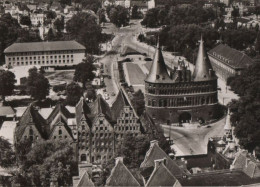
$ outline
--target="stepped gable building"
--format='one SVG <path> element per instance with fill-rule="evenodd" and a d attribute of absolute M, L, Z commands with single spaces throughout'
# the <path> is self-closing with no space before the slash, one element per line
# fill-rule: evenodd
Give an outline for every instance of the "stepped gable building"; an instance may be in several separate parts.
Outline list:
<path fill-rule="evenodd" d="M 54 41 L 52 42 L 41 42 L 19 43 L 15 43 L 5 49 L 4 54 L 5 52 L 5 62 L 7 66 L 14 66 L 12 67 L 18 66 L 37 65 L 45 67 L 46 70 L 48 67 L 63 66 L 72 66 L 76 65 L 81 62 L 85 57 L 85 47 L 77 42 L 75 41 Z"/>
<path fill-rule="evenodd" d="M 140 124 L 139 119 L 129 99 L 124 90 L 120 90 L 112 107 L 109 107 L 108 103 L 103 99 L 101 95 L 98 95 L 96 100 L 92 103 L 86 104 L 83 97 L 76 106 L 76 117 L 78 133 L 78 137 L 79 159 L 82 162 L 94 162 L 99 163 L 103 160 L 111 159 L 115 151 L 122 142 L 123 140 L 123 135 L 129 132 L 136 136 L 141 133 L 140 130 Z"/>
<path fill-rule="evenodd" d="M 104 185 L 108 187 L 123 186 L 130 186 L 132 187 L 137 186 L 141 186 L 139 182 L 131 172 L 124 164 L 123 161 L 123 157 L 118 157 L 117 156 L 115 165 L 111 172 L 110 176 L 107 178 L 106 185 Z"/>
<path fill-rule="evenodd" d="M 219 78 L 225 81 L 227 81 L 228 78 L 236 75 L 240 75 L 243 69 L 247 68 L 248 66 L 253 64 L 253 60 L 245 54 L 228 46 L 223 44 L 219 44 L 219 45 L 212 49 L 208 52 L 209 58 L 214 70 Z"/>
<path fill-rule="evenodd" d="M 72 117 L 72 113 L 71 115 L 68 110 L 62 105 L 58 103 L 46 121 L 42 116 L 41 116 L 36 108 L 31 104 L 30 104 L 25 111 L 18 123 L 15 132 L 15 141 L 18 142 L 21 140 L 30 138 L 29 139 L 33 141 L 45 140 L 54 139 L 63 139 L 63 140 L 67 139 L 71 141 L 74 141 L 73 135 L 71 130 L 68 125 L 68 118 Z"/>
<path fill-rule="evenodd" d="M 158 44 L 150 71 L 145 81 L 145 106 L 147 114 L 151 116 L 156 123 L 187 123 L 196 122 L 200 120 L 205 121 L 211 120 L 217 118 L 218 113 L 217 86 L 217 78 L 213 70 L 204 47 L 202 38 L 201 39 L 195 68 L 193 73 L 190 71 L 189 66 L 185 66 L 184 62 L 179 62 L 178 67 L 169 73 L 166 66 L 159 43 Z"/>

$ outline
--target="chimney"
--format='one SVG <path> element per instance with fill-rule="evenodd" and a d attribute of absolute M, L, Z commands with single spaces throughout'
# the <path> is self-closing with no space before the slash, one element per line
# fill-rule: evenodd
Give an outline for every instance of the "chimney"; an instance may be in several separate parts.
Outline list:
<path fill-rule="evenodd" d="M 90 163 L 85 163 L 83 164 L 79 164 L 78 169 L 79 167 L 79 177 L 81 177 L 84 173 L 86 170 L 87 172 L 91 177 L 92 173 L 92 164 Z"/>
<path fill-rule="evenodd" d="M 150 148 L 154 146 L 155 145 L 160 146 L 158 144 L 158 140 L 154 140 L 150 141 Z"/>
<path fill-rule="evenodd" d="M 116 166 L 119 162 L 123 163 L 123 157 L 118 157 L 116 158 L 115 159 L 115 164 Z"/>

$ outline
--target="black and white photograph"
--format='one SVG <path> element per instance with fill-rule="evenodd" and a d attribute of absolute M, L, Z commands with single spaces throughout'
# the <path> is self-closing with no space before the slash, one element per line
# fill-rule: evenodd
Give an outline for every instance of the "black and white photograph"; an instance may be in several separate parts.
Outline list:
<path fill-rule="evenodd" d="M 260 186 L 260 0 L 0 0 L 0 187 L 145 187 L 226 186 L 255 187 Z"/>

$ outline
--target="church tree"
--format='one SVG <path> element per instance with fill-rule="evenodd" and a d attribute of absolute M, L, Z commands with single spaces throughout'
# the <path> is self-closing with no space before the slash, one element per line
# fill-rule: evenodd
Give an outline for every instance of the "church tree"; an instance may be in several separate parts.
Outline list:
<path fill-rule="evenodd" d="M 99 45 L 102 39 L 102 31 L 101 27 L 97 23 L 97 18 L 92 15 L 88 13 L 85 13 L 81 12 L 83 13 L 78 13 L 71 18 L 66 24 L 66 29 L 68 33 L 69 37 L 69 40 L 74 39 L 86 47 L 86 52 L 91 54 L 95 54 L 100 52 Z"/>
<path fill-rule="evenodd" d="M 12 95 L 12 93 L 15 87 L 15 85 L 14 85 L 16 82 L 14 73 L 13 73 L 9 71 L 0 70 L 0 95 L 4 101 L 5 99 L 5 97 L 11 95 Z"/>
<path fill-rule="evenodd" d="M 82 61 L 84 62 L 77 64 L 77 65 L 75 69 L 74 77 L 74 81 L 81 82 L 83 84 L 83 88 L 85 88 L 86 84 L 86 83 L 91 81 L 95 78 L 95 74 L 92 72 L 97 69 L 95 67 L 93 64 L 94 62 L 94 57 L 92 56 L 87 56 L 85 60 Z"/>
<path fill-rule="evenodd" d="M 38 72 L 37 68 L 34 67 L 34 68 L 29 69 L 29 75 L 27 78 L 27 91 L 28 89 L 30 96 L 39 101 L 45 99 L 47 98 L 45 97 L 49 95 L 49 93 L 50 85 L 48 79 L 44 77 L 44 75 Z"/>
<path fill-rule="evenodd" d="M 251 151 L 258 145 L 260 144 L 260 86 L 260 64 L 256 63 L 250 67 L 241 74 L 229 80 L 229 84 L 232 90 L 241 96 L 238 100 L 234 100 L 229 104 L 232 113 L 231 118 L 232 125 L 235 127 L 235 135 L 239 140 L 239 144 L 245 148 Z"/>
<path fill-rule="evenodd" d="M 22 186 L 50 186 L 50 183 L 54 180 L 58 182 L 58 186 L 72 186 L 72 176 L 77 176 L 77 165 L 74 152 L 73 147 L 70 142 L 62 140 L 49 140 L 35 143 L 31 148 L 27 142 L 23 141 L 19 142 L 16 146 L 16 151 L 18 155 L 19 153 L 18 160 L 20 167 L 18 171 L 14 173 L 13 182 Z"/>

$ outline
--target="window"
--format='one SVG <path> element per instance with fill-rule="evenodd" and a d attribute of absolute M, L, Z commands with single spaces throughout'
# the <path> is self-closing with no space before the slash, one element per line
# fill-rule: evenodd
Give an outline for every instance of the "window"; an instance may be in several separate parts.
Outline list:
<path fill-rule="evenodd" d="M 85 130 L 85 126 L 83 124 L 82 126 L 82 130 Z"/>
<path fill-rule="evenodd" d="M 103 130 L 103 127 L 100 127 L 100 130 Z"/>
<path fill-rule="evenodd" d="M 60 128 L 59 130 L 59 135 L 63 134 L 62 133 L 62 130 Z"/>
<path fill-rule="evenodd" d="M 103 120 L 100 120 L 100 124 L 103 124 Z"/>

